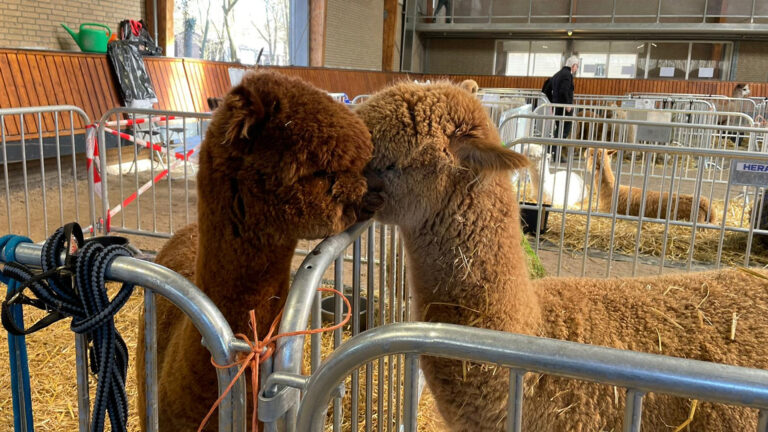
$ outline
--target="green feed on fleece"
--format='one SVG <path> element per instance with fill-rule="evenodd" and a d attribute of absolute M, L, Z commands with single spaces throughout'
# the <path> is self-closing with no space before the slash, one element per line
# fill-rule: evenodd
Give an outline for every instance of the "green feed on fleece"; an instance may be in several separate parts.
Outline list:
<path fill-rule="evenodd" d="M 530 245 L 525 234 L 522 234 L 522 246 L 525 252 L 527 260 L 527 264 L 530 278 L 535 279 L 543 278 L 546 274 L 545 270 L 539 258 L 534 251 Z"/>

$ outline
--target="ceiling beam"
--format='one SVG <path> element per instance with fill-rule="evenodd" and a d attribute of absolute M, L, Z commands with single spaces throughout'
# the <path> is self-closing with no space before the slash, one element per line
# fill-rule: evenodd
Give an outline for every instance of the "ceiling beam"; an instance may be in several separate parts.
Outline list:
<path fill-rule="evenodd" d="M 570 24 L 556 23 L 429 23 L 416 22 L 416 31 L 429 37 L 463 37 L 483 35 L 502 38 L 507 37 L 529 37 L 533 34 L 537 37 L 568 37 L 568 30 L 573 32 L 572 38 L 587 37 L 591 38 L 597 35 L 609 35 L 613 38 L 630 39 L 644 39 L 663 35 L 665 39 L 676 37 L 707 39 L 720 39 L 727 38 L 731 40 L 750 39 L 768 39 L 768 24 L 722 23 L 623 23 L 619 24 L 603 23 L 576 23 Z"/>

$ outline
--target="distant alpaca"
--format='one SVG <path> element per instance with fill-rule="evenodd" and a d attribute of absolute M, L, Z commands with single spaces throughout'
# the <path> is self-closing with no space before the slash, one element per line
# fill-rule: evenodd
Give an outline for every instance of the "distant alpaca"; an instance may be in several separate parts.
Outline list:
<path fill-rule="evenodd" d="M 479 87 L 476 81 L 471 79 L 466 79 L 468 80 L 465 80 L 460 83 L 460 87 L 466 90 L 471 94 L 474 95 L 478 93 Z"/>
<path fill-rule="evenodd" d="M 598 197 L 598 207 L 601 212 L 610 213 L 612 209 L 613 194 L 615 182 L 615 178 L 610 165 L 611 161 L 610 155 L 615 154 L 616 150 L 606 150 L 598 149 L 596 158 L 594 149 L 588 149 L 587 154 L 587 175 L 591 174 L 594 167 L 596 180 L 592 184 L 597 183 Z M 620 185 L 618 191 L 617 214 L 639 216 L 642 203 L 642 188 Z M 669 199 L 669 192 L 661 192 L 654 190 L 647 190 L 643 215 L 649 218 L 666 218 Z M 672 212 L 669 216 L 677 220 L 690 221 L 694 205 L 694 196 L 686 194 L 675 195 L 671 197 Z M 697 221 L 703 223 L 708 222 L 717 223 L 717 215 L 713 212 L 709 200 L 701 195 L 697 204 L 698 208 Z M 674 206 L 677 201 L 677 213 L 674 212 Z"/>
<path fill-rule="evenodd" d="M 640 351 L 657 352 L 663 343 L 662 354 L 766 369 L 768 364 L 768 328 L 761 310 L 768 310 L 768 283 L 739 270 L 655 277 L 615 279 L 551 278 L 530 282 L 522 248 L 519 209 L 508 178 L 509 171 L 527 165 L 526 157 L 503 148 L 479 101 L 453 85 L 442 83 L 429 86 L 399 84 L 375 94 L 356 111 L 373 132 L 374 156 L 368 167 L 384 181 L 382 196 L 384 204 L 375 217 L 383 222 L 397 224 L 405 244 L 410 287 L 417 319 L 465 325 Z M 506 404 L 509 392 L 509 371 L 496 365 L 483 365 L 425 356 L 419 360 L 448 430 L 456 432 L 499 432 L 505 430 Z M 622 430 L 624 394 L 609 386 L 534 374 L 525 377 L 523 430 L 528 432 L 599 431 Z M 690 431 L 727 432 L 755 430 L 757 423 L 757 411 L 700 402 L 690 427 Z M 643 431 L 661 432 L 684 421 L 690 413 L 689 400 L 649 393 L 645 400 L 642 416 Z M 741 313 L 737 338 L 729 340 L 733 313 Z"/>
<path fill-rule="evenodd" d="M 716 111 L 724 113 L 744 113 L 752 117 L 756 114 L 752 112 L 753 105 L 743 100 L 723 99 L 716 99 L 714 103 Z M 743 117 L 730 115 L 724 115 L 719 117 L 718 125 L 737 126 L 741 126 L 745 127 L 750 126 Z M 734 86 L 732 91 L 731 98 L 742 99 L 746 98 L 752 93 L 748 84 L 741 83 Z M 744 136 L 742 132 L 724 131 L 720 131 L 721 135 L 734 142 L 737 149 L 740 145 Z"/>
<path fill-rule="evenodd" d="M 538 198 L 538 191 L 542 190 L 542 201 L 547 204 L 551 204 L 557 207 L 572 206 L 584 201 L 584 182 L 581 176 L 573 172 L 569 176 L 567 170 L 561 169 L 552 170 L 550 159 L 551 155 L 544 150 L 543 146 L 535 144 L 517 144 L 510 149 L 526 156 L 532 161 L 534 166 L 527 168 L 534 192 Z M 513 183 L 517 181 L 518 175 L 516 171 L 511 174 Z M 568 194 L 566 198 L 566 184 L 568 184 Z"/>
<path fill-rule="evenodd" d="M 732 93 L 731 97 L 736 98 L 744 98 L 748 97 L 751 93 L 751 91 L 749 87 L 749 84 L 740 83 L 735 86 L 732 92 Z"/>

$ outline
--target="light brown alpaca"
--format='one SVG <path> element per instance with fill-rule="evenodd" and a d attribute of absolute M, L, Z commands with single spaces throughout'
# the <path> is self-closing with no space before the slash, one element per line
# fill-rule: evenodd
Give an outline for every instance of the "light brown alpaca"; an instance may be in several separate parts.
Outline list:
<path fill-rule="evenodd" d="M 324 238 L 342 230 L 357 220 L 370 204 L 362 198 L 367 189 L 363 169 L 372 152 L 369 131 L 347 107 L 335 102 L 325 93 L 300 80 L 275 73 L 256 72 L 246 74 L 241 83 L 230 91 L 216 108 L 200 152 L 200 167 L 197 175 L 199 225 L 190 225 L 178 231 L 158 254 L 156 261 L 191 279 L 219 308 L 235 333 L 249 334 L 248 311 L 255 308 L 259 334 L 262 338 L 284 303 L 289 286 L 290 266 L 298 238 Z M 217 396 L 217 382 L 208 351 L 201 345 L 199 333 L 180 311 L 161 298 L 157 301 L 159 407 L 160 431 L 195 431 Z M 140 417 L 144 428 L 143 344 L 139 343 L 137 357 Z M 215 415 L 205 430 L 218 430 Z"/>
<path fill-rule="evenodd" d="M 468 80 L 465 80 L 460 83 L 460 87 L 461 87 L 473 95 L 477 94 L 479 87 L 476 81 L 471 79 L 466 79 Z"/>
<path fill-rule="evenodd" d="M 504 149 L 481 103 L 456 86 L 445 83 L 423 86 L 401 83 L 376 93 L 357 110 L 372 132 L 375 154 L 368 167 L 383 180 L 383 205 L 375 218 L 399 226 L 405 242 L 410 288 L 415 300 L 416 316 L 426 321 L 451 323 L 655 353 L 661 339 L 663 354 L 761 368 L 768 368 L 768 323 L 762 311 L 768 307 L 768 283 L 737 270 L 658 277 L 620 279 L 548 278 L 530 282 L 521 243 L 519 211 L 508 173 L 527 164 L 525 157 Z M 507 369 L 423 356 L 421 364 L 438 408 L 452 432 L 505 431 L 506 402 L 509 390 Z M 596 431 L 622 430 L 624 395 L 607 386 L 531 374 L 527 375 L 522 429 L 529 432 Z M 752 410 L 705 403 L 700 403 L 689 430 L 715 432 L 749 431 L 756 427 L 757 413 Z M 643 430 L 658 432 L 683 422 L 690 412 L 689 400 L 653 394 L 647 396 L 643 411 Z M 740 313 L 736 340 L 728 339 L 733 312 Z M 671 325 L 665 316 L 676 321 L 684 330 Z M 700 322 L 699 311 L 707 318 Z"/>
<path fill-rule="evenodd" d="M 595 158 L 595 149 L 587 149 L 587 176 L 594 171 L 598 190 L 598 207 L 601 212 L 611 213 L 615 183 L 615 178 L 611 168 L 611 155 L 617 151 L 597 149 Z M 691 220 L 693 206 L 698 205 L 697 221 L 703 223 L 709 222 L 716 223 L 718 219 L 706 197 L 700 196 L 696 204 L 693 196 L 688 194 L 673 194 L 671 198 L 672 211 L 670 217 L 677 220 L 686 221 Z M 618 191 L 617 214 L 640 216 L 642 202 L 642 188 L 620 185 Z M 643 215 L 649 218 L 666 218 L 670 195 L 669 192 L 661 192 L 654 190 L 647 190 Z M 677 213 L 674 207 L 677 202 Z"/>

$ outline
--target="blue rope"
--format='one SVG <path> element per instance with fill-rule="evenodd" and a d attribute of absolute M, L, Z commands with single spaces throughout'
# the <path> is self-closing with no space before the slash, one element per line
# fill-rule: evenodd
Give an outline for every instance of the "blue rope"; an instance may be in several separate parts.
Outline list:
<path fill-rule="evenodd" d="M 14 417 L 14 431 L 19 432 L 30 432 L 34 430 L 33 422 L 29 370 L 25 336 L 19 336 L 8 333 L 8 339 L 10 359 L 12 396 Z M 0 238 L 0 259 L 3 263 L 16 262 L 15 250 L 19 243 L 31 243 L 31 239 L 21 236 L 7 235 Z M 23 310 L 21 305 L 11 305 L 10 310 L 15 321 L 23 325 Z M 19 282 L 14 279 L 0 275 L 0 281 L 6 284 L 9 293 L 17 289 Z M 22 430 L 22 419 L 26 419 L 26 428 Z M 21 379 L 21 388 L 18 384 Z"/>
<path fill-rule="evenodd" d="M 105 273 L 111 262 L 119 256 L 131 256 L 130 250 L 106 238 L 95 238 L 84 241 L 79 225 L 72 223 L 58 229 L 43 245 L 41 256 L 42 273 L 37 273 L 27 267 L 14 263 L 7 263 L 3 269 L 3 275 L 22 282 L 4 302 L 1 316 L 3 326 L 15 335 L 35 332 L 63 318 L 72 317 L 70 328 L 76 333 L 86 335 L 90 347 L 89 352 L 91 371 L 98 376 L 90 427 L 92 432 L 104 432 L 107 416 L 113 432 L 127 432 L 128 406 L 125 388 L 129 356 L 127 346 L 114 326 L 114 316 L 128 300 L 134 288 L 132 284 L 124 283 L 117 294 L 111 299 L 107 296 Z M 6 307 L 17 303 L 29 305 L 49 312 L 48 316 L 27 328 L 19 321 L 10 317 L 10 309 Z M 67 251 L 64 266 L 58 266 L 58 259 L 63 251 Z M 31 291 L 35 298 L 22 295 L 25 288 Z M 75 253 L 70 255 L 71 246 L 81 246 Z"/>

